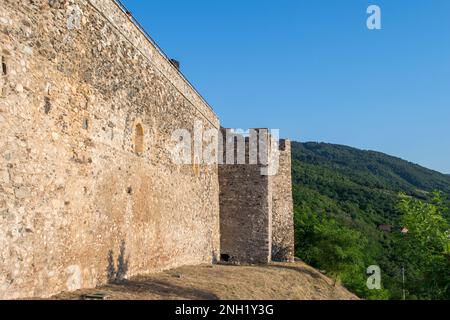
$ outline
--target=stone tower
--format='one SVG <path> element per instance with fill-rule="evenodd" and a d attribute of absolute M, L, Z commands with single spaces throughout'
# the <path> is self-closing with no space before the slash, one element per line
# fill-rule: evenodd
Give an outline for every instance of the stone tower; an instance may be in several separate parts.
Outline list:
<path fill-rule="evenodd" d="M 233 135 L 230 129 L 222 129 L 223 138 L 224 160 L 219 166 L 220 210 L 221 252 L 221 259 L 228 262 L 243 263 L 267 263 L 271 261 L 294 261 L 294 242 L 293 209 L 291 171 L 291 143 L 287 140 L 273 141 L 268 133 L 268 129 L 254 129 L 255 137 L 252 147 L 251 137 L 245 137 L 239 134 Z M 258 157 L 256 162 L 251 160 L 249 149 L 257 148 Z M 245 155 L 239 155 L 238 149 L 240 143 L 245 143 Z M 233 153 L 236 162 L 225 161 Z M 269 168 L 275 164 L 277 168 L 272 173 Z M 239 158 L 245 158 L 245 163 L 239 162 Z M 272 148 L 277 148 L 275 154 L 271 153 Z M 261 139 L 265 135 L 268 139 Z M 263 157 L 269 161 L 263 161 Z M 271 146 L 274 142 L 275 146 Z"/>

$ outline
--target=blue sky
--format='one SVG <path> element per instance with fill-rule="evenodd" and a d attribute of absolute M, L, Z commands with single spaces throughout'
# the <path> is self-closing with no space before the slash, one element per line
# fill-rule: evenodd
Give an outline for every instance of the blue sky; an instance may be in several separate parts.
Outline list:
<path fill-rule="evenodd" d="M 180 61 L 183 72 L 213 107 L 225 127 L 242 128 L 260 127 L 279 128 L 282 136 L 301 141 L 316 141 L 342 144 L 388 153 L 445 173 L 450 172 L 450 1 L 446 0 L 222 0 L 153 0 L 149 1 L 123 0 L 125 4 L 168 55 Z M 379 5 L 382 11 L 382 30 L 369 31 L 366 26 L 366 9 L 371 4 Z"/>

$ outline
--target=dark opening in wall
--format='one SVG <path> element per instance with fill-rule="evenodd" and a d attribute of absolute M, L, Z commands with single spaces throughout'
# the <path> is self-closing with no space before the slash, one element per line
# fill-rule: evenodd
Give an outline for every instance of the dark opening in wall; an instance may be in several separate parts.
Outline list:
<path fill-rule="evenodd" d="M 144 130 L 142 125 L 138 123 L 135 127 L 135 153 L 141 155 L 139 154 L 143 154 L 144 150 Z"/>
<path fill-rule="evenodd" d="M 230 262 L 231 258 L 229 254 L 221 254 L 221 261 L 224 262 Z"/>
<path fill-rule="evenodd" d="M 3 56 L 2 55 L 1 59 L 2 75 L 5 76 L 6 76 L 8 71 L 7 68 L 6 58 Z"/>
<path fill-rule="evenodd" d="M 51 107 L 51 102 L 49 97 L 44 97 L 44 110 L 45 114 L 49 114 L 49 112 L 51 111 L 52 105 Z"/>
<path fill-rule="evenodd" d="M 286 151 L 286 140 L 282 139 L 279 142 L 279 150 L 282 151 Z"/>
<path fill-rule="evenodd" d="M 1 56 L 0 60 L 1 64 L 0 83 L 0 95 L 1 97 L 6 96 L 6 78 L 8 70 L 7 69 L 6 57 L 5 56 Z"/>

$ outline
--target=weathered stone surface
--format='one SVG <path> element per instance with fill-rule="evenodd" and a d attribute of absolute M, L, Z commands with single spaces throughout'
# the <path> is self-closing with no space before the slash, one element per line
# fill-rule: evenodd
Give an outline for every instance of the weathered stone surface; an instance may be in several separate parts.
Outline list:
<path fill-rule="evenodd" d="M 129 276 L 190 264 L 210 263 L 219 257 L 219 195 L 217 166 L 202 166 L 197 174 L 190 165 L 176 165 L 170 160 L 171 132 L 180 128 L 191 130 L 196 119 L 202 120 L 206 129 L 219 128 L 218 118 L 195 91 L 145 37 L 112 0 L 93 1 L 1 0 L 0 23 L 0 56 L 2 60 L 0 90 L 0 182 L 0 298 L 47 297 L 57 292 L 92 287 L 107 282 L 111 269 Z M 68 13 L 71 5 L 77 5 L 83 13 L 79 29 L 68 29 Z M 137 122 L 143 126 L 144 151 L 139 154 L 135 153 L 135 130 Z"/>
<path fill-rule="evenodd" d="M 271 261 L 271 186 L 269 176 L 261 176 L 261 167 L 258 165 L 220 165 L 219 170 L 220 192 L 220 219 L 221 241 L 221 250 L 222 260 L 234 263 L 248 263 L 263 264 Z"/>
<path fill-rule="evenodd" d="M 220 166 L 213 164 L 178 165 L 171 157 L 171 150 L 177 142 L 172 140 L 172 133 L 179 128 L 192 131 L 200 119 L 205 130 L 220 130 L 219 120 L 209 106 L 179 72 L 144 35 L 113 0 L 2 0 L 0 15 L 0 182 L 0 298 L 47 297 L 55 293 L 93 287 L 114 280 L 180 266 L 216 262 L 219 258 L 221 241 L 223 251 L 239 262 L 268 263 L 273 255 L 281 260 L 291 260 L 293 251 L 292 198 L 290 187 L 290 151 L 282 152 L 279 176 L 262 176 L 260 165 L 242 165 Z"/>
<path fill-rule="evenodd" d="M 282 140 L 273 146 L 280 149 L 274 152 L 259 143 L 255 143 L 259 151 L 267 152 L 268 165 L 259 159 L 258 164 L 250 164 L 250 155 L 249 150 L 251 141 L 247 139 L 245 143 L 245 164 L 219 164 L 220 205 L 221 251 L 222 259 L 234 263 L 267 263 L 272 260 L 286 262 L 294 262 L 294 230 L 291 167 L 291 150 L 290 141 Z M 227 154 L 231 154 L 238 158 L 237 143 L 228 151 L 229 146 L 224 142 L 225 151 L 224 162 Z M 259 137 L 265 129 L 256 129 Z M 226 140 L 226 130 L 223 130 L 224 141 Z M 270 175 L 261 175 L 265 171 Z M 273 170 L 267 170 L 271 165 Z"/>
<path fill-rule="evenodd" d="M 272 260 L 282 262 L 293 262 L 295 253 L 294 246 L 295 241 L 294 236 L 294 216 L 293 207 L 292 184 L 291 155 L 291 142 L 288 140 L 280 140 L 279 167 L 277 174 L 272 177 L 272 190 L 273 188 L 272 198 Z"/>

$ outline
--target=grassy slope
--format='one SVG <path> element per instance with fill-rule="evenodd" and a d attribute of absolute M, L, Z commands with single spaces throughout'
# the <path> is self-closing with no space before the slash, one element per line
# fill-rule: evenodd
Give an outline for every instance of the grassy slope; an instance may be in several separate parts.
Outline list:
<path fill-rule="evenodd" d="M 227 266 L 223 265 L 186 267 L 151 275 L 137 277 L 123 283 L 114 285 L 109 285 L 96 289 L 61 294 L 52 299 L 80 299 L 83 295 L 95 293 L 99 291 L 106 293 L 111 300 L 197 300 L 306 300 L 343 300 L 356 299 L 358 298 L 339 285 L 333 287 L 333 281 L 321 274 L 316 270 L 299 261 L 291 264 L 276 263 L 266 266 Z"/>

